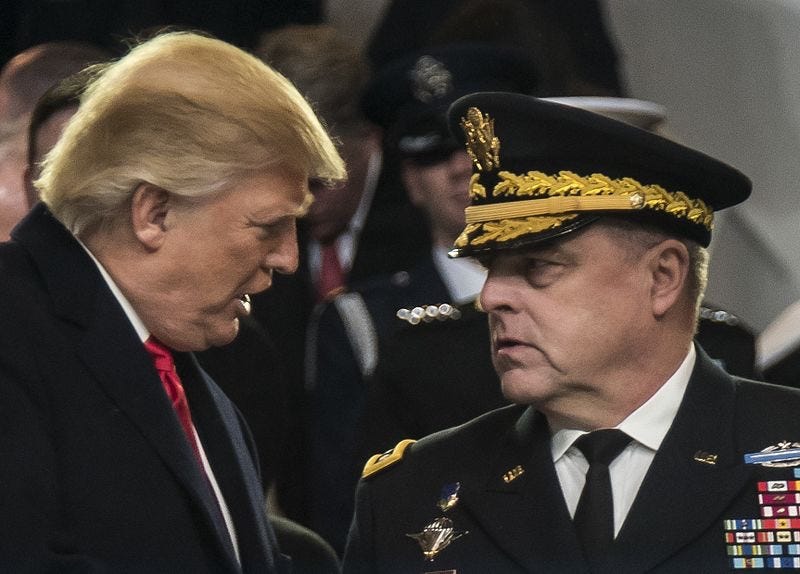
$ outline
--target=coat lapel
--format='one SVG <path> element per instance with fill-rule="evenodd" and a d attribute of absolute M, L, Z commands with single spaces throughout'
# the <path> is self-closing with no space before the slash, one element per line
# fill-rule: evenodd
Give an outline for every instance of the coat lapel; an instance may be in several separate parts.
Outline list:
<path fill-rule="evenodd" d="M 550 434 L 545 418 L 529 407 L 523 413 L 492 464 L 485 464 L 477 472 L 476 488 L 465 488 L 462 499 L 464 505 L 493 541 L 526 570 L 532 572 L 584 572 L 584 568 L 578 543 L 553 465 L 548 462 L 553 458 L 550 449 Z"/>
<path fill-rule="evenodd" d="M 734 386 L 729 376 L 716 368 L 702 351 L 698 348 L 698 360 L 679 411 L 643 482 L 638 495 L 613 547 L 607 572 L 640 572 L 650 570 L 699 536 L 716 522 L 720 522 L 720 540 L 722 536 L 721 514 L 752 476 L 752 469 L 742 465 L 731 437 L 735 436 L 734 423 Z M 709 455 L 717 455 L 714 464 L 699 461 Z"/>
<path fill-rule="evenodd" d="M 176 363 L 183 379 L 192 413 L 198 413 L 198 432 L 232 516 L 236 531 L 243 572 L 261 572 L 269 564 L 269 571 L 274 568 L 276 542 L 273 532 L 266 519 L 266 506 L 258 473 L 252 441 L 245 437 L 246 430 L 241 423 L 241 417 L 227 398 L 205 373 L 191 354 L 176 354 Z"/>
<path fill-rule="evenodd" d="M 75 239 L 49 212 L 43 205 L 38 205 L 15 231 L 14 236 L 29 252 L 46 283 L 53 302 L 54 313 L 67 324 L 67 340 L 74 341 L 76 354 L 110 399 L 141 433 L 197 506 L 206 523 L 217 532 L 220 551 L 227 556 L 231 569 L 235 569 L 235 558 L 217 517 L 216 501 L 187 441 L 150 359 L 135 331 L 89 256 Z"/>

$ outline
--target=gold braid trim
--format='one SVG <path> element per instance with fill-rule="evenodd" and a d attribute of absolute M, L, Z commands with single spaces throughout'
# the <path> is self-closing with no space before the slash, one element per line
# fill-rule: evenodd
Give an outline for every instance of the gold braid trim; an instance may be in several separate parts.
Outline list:
<path fill-rule="evenodd" d="M 544 216 L 530 217 L 522 219 L 505 219 L 488 223 L 468 224 L 453 244 L 457 248 L 463 248 L 469 245 L 478 246 L 491 241 L 503 242 L 512 240 L 524 235 L 541 232 L 561 226 L 564 222 L 576 218 L 576 214 L 569 215 L 548 217 Z"/>
<path fill-rule="evenodd" d="M 587 176 L 581 176 L 569 171 L 562 171 L 552 176 L 534 170 L 520 176 L 507 171 L 498 172 L 500 180 L 495 186 L 492 195 L 540 198 L 536 199 L 511 201 L 495 204 L 468 206 L 465 211 L 466 223 L 471 224 L 484 224 L 484 231 L 493 236 L 498 230 L 487 228 L 486 222 L 509 224 L 508 219 L 549 216 L 545 219 L 557 219 L 558 214 L 577 213 L 587 211 L 612 211 L 645 210 L 660 211 L 705 227 L 710 231 L 713 226 L 713 212 L 702 200 L 689 198 L 685 193 L 679 191 L 672 193 L 657 185 L 643 185 L 631 178 L 614 179 L 598 173 Z M 470 192 L 473 197 L 486 197 L 485 188 L 473 176 Z M 484 235 L 469 242 L 474 245 Z"/>

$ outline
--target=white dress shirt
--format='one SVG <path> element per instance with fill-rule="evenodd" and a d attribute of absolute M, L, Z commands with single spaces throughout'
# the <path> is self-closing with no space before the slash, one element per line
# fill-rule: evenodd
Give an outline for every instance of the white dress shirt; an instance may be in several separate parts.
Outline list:
<path fill-rule="evenodd" d="M 652 461 L 675 417 L 686 390 L 696 359 L 696 352 L 693 344 L 680 367 L 653 396 L 625 419 L 616 427 L 630 436 L 633 440 L 609 466 L 614 508 L 614 534 L 617 535 L 632 505 Z M 588 462 L 574 443 L 585 431 L 570 429 L 561 429 L 554 433 L 551 442 L 551 450 L 556 470 L 570 515 L 574 517 L 589 466 Z"/>

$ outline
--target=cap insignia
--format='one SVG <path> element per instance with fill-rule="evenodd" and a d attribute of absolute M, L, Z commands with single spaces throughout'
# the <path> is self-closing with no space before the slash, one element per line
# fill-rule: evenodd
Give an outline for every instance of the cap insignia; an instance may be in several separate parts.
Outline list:
<path fill-rule="evenodd" d="M 446 68 L 444 64 L 428 54 L 419 58 L 410 73 L 413 94 L 416 99 L 424 103 L 428 103 L 435 99 L 442 98 L 452 91 L 453 87 L 453 77 L 451 72 Z"/>
<path fill-rule="evenodd" d="M 460 124 L 467 138 L 467 151 L 478 171 L 489 171 L 500 167 L 499 155 L 500 145 L 500 139 L 494 135 L 494 120 L 487 114 L 485 115 L 475 107 L 470 107 L 466 113 L 466 117 L 462 117 Z"/>

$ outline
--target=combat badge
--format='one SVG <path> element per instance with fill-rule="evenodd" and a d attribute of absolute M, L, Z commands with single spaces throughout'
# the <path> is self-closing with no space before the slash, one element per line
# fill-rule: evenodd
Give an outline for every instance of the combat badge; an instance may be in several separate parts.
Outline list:
<path fill-rule="evenodd" d="M 767 467 L 789 467 L 800 466 L 800 443 L 796 442 L 783 441 L 775 445 L 769 446 L 759 452 L 746 454 L 744 456 L 744 460 L 746 464 L 756 464 Z"/>

